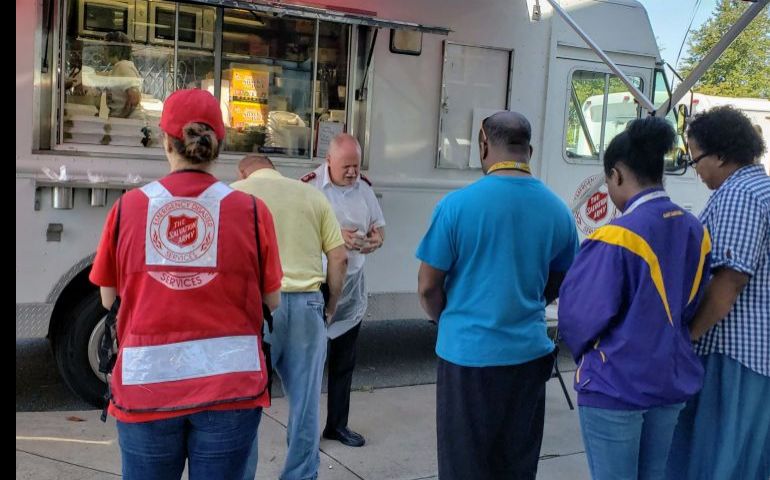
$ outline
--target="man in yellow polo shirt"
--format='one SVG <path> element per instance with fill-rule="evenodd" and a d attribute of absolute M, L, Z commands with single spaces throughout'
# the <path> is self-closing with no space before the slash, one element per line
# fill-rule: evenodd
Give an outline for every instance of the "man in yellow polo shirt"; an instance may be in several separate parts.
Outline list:
<path fill-rule="evenodd" d="M 284 469 L 280 477 L 284 480 L 315 478 L 320 464 L 319 448 L 320 438 L 319 418 L 321 385 L 327 345 L 324 317 L 333 318 L 347 269 L 347 254 L 339 225 L 334 212 L 325 195 L 313 187 L 296 180 L 283 177 L 267 157 L 260 155 L 247 155 L 238 165 L 239 179 L 231 187 L 258 197 L 268 206 L 273 216 L 283 272 L 280 307 L 273 313 L 273 332 L 265 336 L 270 345 L 273 366 L 281 379 L 284 390 L 289 400 L 288 449 Z M 257 444 L 255 440 L 244 478 L 250 480 L 255 478 L 257 462 Z M 320 289 L 321 282 L 327 282 L 330 290 L 329 299 L 325 306 Z M 327 272 L 324 276 L 322 253 L 328 258 Z"/>

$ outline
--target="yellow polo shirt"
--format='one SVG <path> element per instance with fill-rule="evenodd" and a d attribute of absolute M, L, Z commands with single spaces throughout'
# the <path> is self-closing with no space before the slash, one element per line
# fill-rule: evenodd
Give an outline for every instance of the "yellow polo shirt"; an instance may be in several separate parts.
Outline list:
<path fill-rule="evenodd" d="M 322 262 L 322 254 L 344 244 L 339 224 L 332 208 L 324 194 L 312 186 L 296 180 L 284 177 L 276 170 L 264 168 L 252 173 L 247 179 L 234 182 L 231 187 L 260 198 L 268 207 L 273 215 L 283 273 L 282 292 L 306 292 L 317 291 L 325 278 Z"/>

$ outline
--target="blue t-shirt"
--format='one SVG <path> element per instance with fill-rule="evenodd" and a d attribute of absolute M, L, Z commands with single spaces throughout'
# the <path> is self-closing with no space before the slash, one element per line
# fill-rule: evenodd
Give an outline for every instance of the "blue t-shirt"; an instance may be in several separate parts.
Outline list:
<path fill-rule="evenodd" d="M 554 345 L 547 335 L 544 292 L 549 271 L 565 272 L 572 263 L 578 247 L 578 238 L 573 218 L 567 206 L 539 180 L 531 177 L 514 177 L 491 175 L 448 195 L 436 206 L 429 229 L 416 251 L 416 257 L 434 268 L 447 272 L 445 284 L 447 303 L 440 317 L 436 353 L 443 359 L 462 366 L 480 367 L 523 364 L 553 351 Z"/>

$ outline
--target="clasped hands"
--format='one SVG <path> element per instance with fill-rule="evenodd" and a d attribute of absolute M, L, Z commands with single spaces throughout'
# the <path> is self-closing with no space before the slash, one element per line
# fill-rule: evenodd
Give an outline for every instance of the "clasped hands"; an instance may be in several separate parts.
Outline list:
<path fill-rule="evenodd" d="M 365 236 L 359 233 L 359 230 L 354 229 L 342 228 L 341 231 L 345 245 L 348 250 L 356 250 L 363 254 L 368 254 L 381 247 L 383 243 L 383 237 L 379 230 L 374 226 L 372 226 Z"/>

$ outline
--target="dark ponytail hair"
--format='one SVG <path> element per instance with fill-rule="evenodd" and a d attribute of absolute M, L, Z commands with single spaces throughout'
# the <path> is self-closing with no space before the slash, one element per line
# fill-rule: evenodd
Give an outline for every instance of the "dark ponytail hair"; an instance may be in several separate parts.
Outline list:
<path fill-rule="evenodd" d="M 207 124 L 192 122 L 185 125 L 183 129 L 184 138 L 183 140 L 171 137 L 173 149 L 189 162 L 195 165 L 212 162 L 218 155 L 221 144 L 217 139 L 214 132 Z"/>
<path fill-rule="evenodd" d="M 635 176 L 641 185 L 662 184 L 665 154 L 673 148 L 676 136 L 674 129 L 665 118 L 651 116 L 630 122 L 624 131 L 613 139 L 604 154 L 604 166 L 605 174 L 609 175 L 611 170 L 619 162 L 624 164 Z"/>

